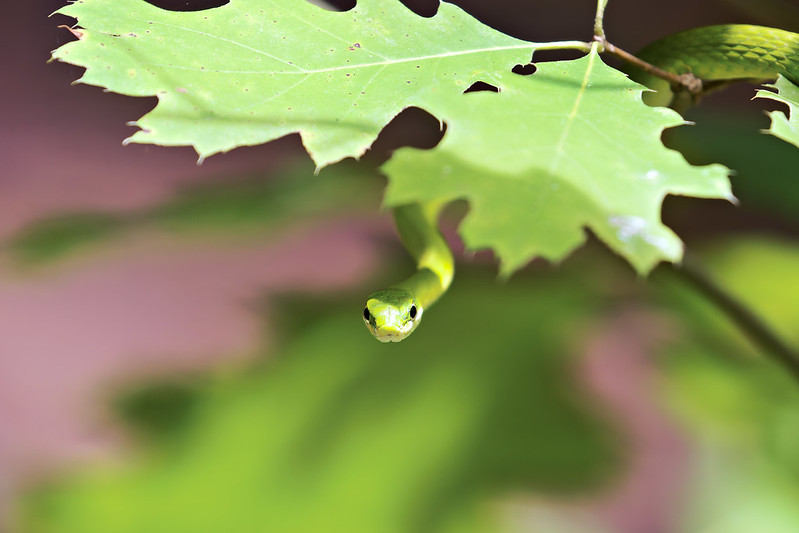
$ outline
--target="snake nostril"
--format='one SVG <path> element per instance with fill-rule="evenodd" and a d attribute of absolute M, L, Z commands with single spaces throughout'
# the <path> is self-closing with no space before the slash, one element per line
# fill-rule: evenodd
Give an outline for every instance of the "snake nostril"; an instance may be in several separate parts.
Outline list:
<path fill-rule="evenodd" d="M 411 319 L 415 319 L 417 315 L 417 309 L 415 305 L 412 305 L 410 309 L 410 315 Z"/>
<path fill-rule="evenodd" d="M 371 316 L 368 308 L 365 308 L 363 314 L 364 318 L 366 321 L 370 321 L 370 318 Z"/>

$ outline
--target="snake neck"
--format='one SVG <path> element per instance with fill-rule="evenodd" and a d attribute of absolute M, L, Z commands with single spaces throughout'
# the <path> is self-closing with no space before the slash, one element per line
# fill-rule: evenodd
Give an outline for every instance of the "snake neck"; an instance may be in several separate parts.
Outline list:
<path fill-rule="evenodd" d="M 417 272 L 409 278 L 397 285 L 408 288 L 414 292 L 422 293 L 426 295 L 422 304 L 427 307 L 449 288 L 454 275 L 454 259 L 448 244 L 438 229 L 438 220 L 443 203 L 415 203 L 396 207 L 394 212 L 395 223 L 402 242 L 416 262 Z"/>
<path fill-rule="evenodd" d="M 442 282 L 441 275 L 428 268 L 421 268 L 408 278 L 390 287 L 407 291 L 412 294 L 419 308 L 423 310 L 435 303 L 447 289 L 449 285 Z"/>

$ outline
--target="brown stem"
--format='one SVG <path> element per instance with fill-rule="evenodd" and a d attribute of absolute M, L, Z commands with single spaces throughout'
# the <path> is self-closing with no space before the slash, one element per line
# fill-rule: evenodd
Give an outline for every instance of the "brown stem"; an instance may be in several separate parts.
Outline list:
<path fill-rule="evenodd" d="M 671 73 L 640 59 L 632 54 L 621 49 L 609 42 L 603 37 L 595 35 L 594 40 L 600 42 L 604 51 L 614 55 L 648 73 L 668 81 L 675 91 L 682 89 L 689 91 L 692 95 L 697 96 L 701 95 L 703 91 L 703 81 L 690 73 L 680 74 Z"/>

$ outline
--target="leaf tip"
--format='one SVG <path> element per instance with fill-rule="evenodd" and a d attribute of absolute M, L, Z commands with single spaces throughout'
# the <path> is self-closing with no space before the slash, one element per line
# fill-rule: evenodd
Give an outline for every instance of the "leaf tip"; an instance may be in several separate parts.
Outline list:
<path fill-rule="evenodd" d="M 672 254 L 668 256 L 655 257 L 648 261 L 644 262 L 630 262 L 638 277 L 641 279 L 648 277 L 655 268 L 662 263 L 669 263 L 678 265 L 682 262 L 684 254 L 684 246 L 681 240 L 678 243 L 678 249 Z"/>
<path fill-rule="evenodd" d="M 518 261 L 513 261 L 506 259 L 500 258 L 499 266 L 499 270 L 497 276 L 498 280 L 502 282 L 508 282 L 512 275 L 520 269 L 523 264 Z"/>

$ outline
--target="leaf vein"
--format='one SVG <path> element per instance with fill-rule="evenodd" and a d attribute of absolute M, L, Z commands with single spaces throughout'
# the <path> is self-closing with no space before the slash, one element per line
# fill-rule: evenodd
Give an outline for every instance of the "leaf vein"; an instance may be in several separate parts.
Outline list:
<path fill-rule="evenodd" d="M 169 27 L 176 29 L 198 34 L 203 36 L 232 44 L 256 53 L 262 54 L 286 65 L 292 68 L 298 69 L 301 72 L 306 70 L 286 60 L 282 59 L 263 50 L 258 49 L 237 41 L 212 34 L 191 28 L 162 22 L 140 19 L 131 19 L 141 22 Z"/>
<path fill-rule="evenodd" d="M 388 66 L 411 62 L 435 60 L 462 55 L 477 54 L 489 52 L 495 52 L 528 48 L 528 44 L 503 47 L 496 47 L 467 50 L 421 56 L 406 57 L 377 62 L 354 64 L 318 69 L 305 69 L 293 64 L 291 66 L 300 70 L 294 72 L 259 70 L 246 71 L 236 70 L 223 70 L 177 65 L 170 65 L 154 63 L 142 63 L 151 66 L 225 74 L 253 74 L 276 75 L 299 75 L 324 73 L 361 68 L 368 68 L 378 66 Z M 278 61 L 289 64 L 279 58 L 269 55 Z M 251 49 L 256 52 L 259 50 Z"/>
<path fill-rule="evenodd" d="M 550 166 L 550 172 L 554 174 L 564 153 L 563 147 L 574 123 L 583 97 L 586 91 L 588 82 L 594 63 L 596 55 L 594 52 L 589 55 L 589 61 L 581 85 L 574 103 L 566 119 L 566 122 L 560 136 L 558 142 L 555 147 L 555 153 Z"/>
<path fill-rule="evenodd" d="M 305 77 L 287 88 L 265 99 L 247 106 L 236 109 L 237 112 L 245 111 L 262 105 L 278 98 L 286 94 L 306 81 L 311 78 L 310 74 Z"/>

